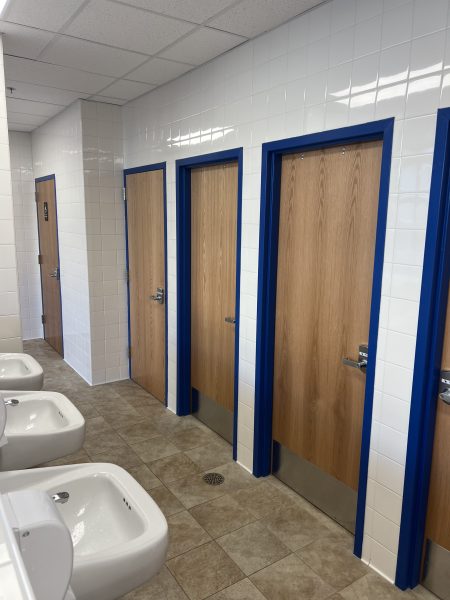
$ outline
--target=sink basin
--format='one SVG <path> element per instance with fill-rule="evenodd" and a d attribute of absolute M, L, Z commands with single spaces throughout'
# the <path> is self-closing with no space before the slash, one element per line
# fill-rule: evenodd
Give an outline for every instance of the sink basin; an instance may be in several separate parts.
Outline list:
<path fill-rule="evenodd" d="M 4 432 L 7 441 L 6 445 L 0 447 L 0 471 L 22 469 L 38 465 L 59 458 L 77 451 L 81 448 L 84 441 L 85 427 L 85 421 L 83 416 L 67 397 L 57 392 L 37 391 L 3 391 L 0 395 L 6 403 L 6 423 Z M 8 404 L 13 400 L 15 404 Z"/>
<path fill-rule="evenodd" d="M 164 564 L 168 542 L 168 528 L 166 520 L 156 503 L 138 483 L 123 468 L 110 464 L 94 463 L 0 473 L 0 492 L 5 493 L 25 488 L 40 489 L 52 495 L 63 492 L 70 493 L 67 502 L 57 504 L 60 513 L 71 533 L 74 550 L 74 563 L 70 586 L 77 600 L 114 600 L 143 584 L 157 573 Z"/>
<path fill-rule="evenodd" d="M 34 358 L 29 355 L 20 353 L 0 353 L 0 390 L 41 390 L 43 386 L 43 370 L 39 363 Z"/>

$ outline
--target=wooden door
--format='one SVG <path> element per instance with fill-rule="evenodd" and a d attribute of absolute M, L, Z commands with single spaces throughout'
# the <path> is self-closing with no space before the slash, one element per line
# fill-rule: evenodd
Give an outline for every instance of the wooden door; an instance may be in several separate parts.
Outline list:
<path fill-rule="evenodd" d="M 60 271 L 57 223 L 57 214 L 55 180 L 51 179 L 35 182 L 38 223 L 39 243 L 39 256 L 42 294 L 44 338 L 62 357 L 63 353 L 62 320 L 61 291 L 60 284 Z"/>
<path fill-rule="evenodd" d="M 160 401 L 165 402 L 165 296 L 162 304 L 151 298 L 157 295 L 157 288 L 165 289 L 164 222 L 164 184 L 163 169 L 126 175 L 127 202 L 129 279 L 130 307 L 130 348 L 131 378 Z"/>
<path fill-rule="evenodd" d="M 235 325 L 225 321 L 226 316 L 235 318 L 236 282 L 237 208 L 238 180 L 238 167 L 236 162 L 193 169 L 191 173 L 191 386 L 227 410 L 233 413 L 234 399 L 234 379 Z"/>
<path fill-rule="evenodd" d="M 273 434 L 274 440 L 356 491 L 358 484 L 360 450 L 365 388 L 365 374 L 342 364 L 342 357 L 357 357 L 359 345 L 368 342 L 382 146 L 381 141 L 342 146 L 283 156 L 282 162 L 275 337 Z"/>
<path fill-rule="evenodd" d="M 431 472 L 425 535 L 425 540 L 430 540 L 450 552 L 450 405 L 438 398 Z M 447 306 L 447 311 L 443 352 L 441 363 L 441 370 L 450 371 L 450 301 Z M 450 571 L 450 562 L 448 567 Z"/>

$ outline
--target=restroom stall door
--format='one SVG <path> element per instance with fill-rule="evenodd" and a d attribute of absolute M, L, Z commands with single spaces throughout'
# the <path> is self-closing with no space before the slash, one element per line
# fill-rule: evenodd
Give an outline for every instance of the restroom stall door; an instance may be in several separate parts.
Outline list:
<path fill-rule="evenodd" d="M 445 600 L 450 600 L 450 403 L 450 398 L 443 399 L 438 397 L 434 440 L 426 525 L 425 532 L 423 580 L 423 584 L 439 597 Z M 449 380 L 450 372 L 450 301 L 447 307 L 443 354 L 441 361 L 441 377 Z M 441 392 L 450 387 L 448 384 L 441 384 Z"/>
<path fill-rule="evenodd" d="M 57 208 L 56 203 L 55 180 L 52 178 L 41 181 L 36 181 L 35 186 L 38 223 L 39 243 L 39 257 L 41 281 L 43 313 L 42 317 L 44 332 L 44 338 L 62 357 L 63 351 L 62 317 L 59 256 L 57 222 Z"/>
<path fill-rule="evenodd" d="M 237 219 L 238 166 L 235 162 L 218 165 L 191 169 L 191 366 L 192 410 L 194 414 L 231 443 L 233 430 L 235 335 Z"/>
<path fill-rule="evenodd" d="M 163 170 L 159 169 L 126 175 L 128 242 L 130 345 L 130 356 L 131 378 L 161 402 L 165 402 L 165 298 L 164 181 Z"/>
<path fill-rule="evenodd" d="M 343 357 L 358 360 L 359 346 L 368 343 L 382 147 L 381 140 L 285 155 L 282 159 L 275 332 L 273 430 L 274 446 L 273 469 L 276 475 L 350 530 L 354 530 L 365 392 L 365 372 L 343 364 Z"/>

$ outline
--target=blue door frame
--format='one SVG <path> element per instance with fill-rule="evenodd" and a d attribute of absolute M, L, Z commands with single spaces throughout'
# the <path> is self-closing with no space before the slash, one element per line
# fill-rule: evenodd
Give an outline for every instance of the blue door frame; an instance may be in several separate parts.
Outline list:
<path fill-rule="evenodd" d="M 177 265 L 177 415 L 187 415 L 191 413 L 191 259 L 191 169 L 198 167 L 209 166 L 231 162 L 237 162 L 238 166 L 237 236 L 236 261 L 235 358 L 233 434 L 233 459 L 237 459 L 238 382 L 239 362 L 240 280 L 241 246 L 242 194 L 243 154 L 242 147 L 234 149 L 181 159 L 176 161 L 176 181 Z"/>
<path fill-rule="evenodd" d="M 267 476 L 271 471 L 274 352 L 277 266 L 281 171 L 281 158 L 285 154 L 338 145 L 377 140 L 383 140 L 378 213 L 369 336 L 370 355 L 366 375 L 366 385 L 362 437 L 354 553 L 361 558 L 363 535 L 373 399 L 373 394 L 381 293 L 392 146 L 394 118 L 262 144 L 261 200 L 258 289 L 257 331 L 255 391 L 254 476 Z"/>
<path fill-rule="evenodd" d="M 165 395 L 164 402 L 167 407 L 168 395 L 168 320 L 167 297 L 167 207 L 166 184 L 166 162 L 125 169 L 123 173 L 123 184 L 125 191 L 125 199 L 126 195 L 127 176 L 134 174 L 157 170 L 163 170 L 163 197 L 164 219 L 164 259 L 165 301 L 164 307 L 165 311 Z M 126 266 L 127 274 L 129 271 L 129 258 L 128 235 L 128 225 L 127 202 L 125 200 L 125 236 L 126 242 L 125 246 L 126 252 Z M 130 310 L 130 284 L 128 276 L 127 279 L 127 295 L 128 317 L 128 343 L 130 349 L 131 347 Z M 129 377 L 132 378 L 131 363 L 131 355 L 129 358 Z"/>
<path fill-rule="evenodd" d="M 53 180 L 55 199 L 55 207 L 56 229 L 56 238 L 58 250 L 58 268 L 61 272 L 60 265 L 59 238 L 58 215 L 57 203 L 56 182 L 56 178 L 55 173 L 47 176 L 43 176 L 35 179 L 35 194 L 36 192 L 36 184 L 46 181 Z M 61 315 L 61 330 L 62 352 L 62 357 L 64 357 L 64 335 L 62 307 L 62 296 L 61 281 L 60 284 L 60 293 Z M 41 255 L 40 244 L 39 218 L 37 214 L 38 239 L 39 249 L 39 253 Z M 43 295 L 42 276 L 41 277 L 41 299 L 43 310 L 44 313 L 43 299 Z M 45 331 L 45 325 L 44 327 L 44 333 Z"/>
<path fill-rule="evenodd" d="M 449 286 L 450 262 L 450 211 L 449 188 L 450 148 L 450 108 L 438 109 L 424 259 L 411 404 L 401 523 L 396 578 L 396 584 L 403 589 L 416 586 L 420 580 L 423 543 L 424 539 L 434 435 L 437 400 Z"/>

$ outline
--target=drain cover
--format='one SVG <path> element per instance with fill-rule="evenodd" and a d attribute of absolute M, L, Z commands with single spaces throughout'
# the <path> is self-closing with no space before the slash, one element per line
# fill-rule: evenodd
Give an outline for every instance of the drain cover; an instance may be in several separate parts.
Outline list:
<path fill-rule="evenodd" d="M 224 481 L 224 476 L 219 473 L 213 472 L 209 472 L 211 473 L 206 473 L 203 477 L 203 481 L 209 485 L 218 486 L 216 485 L 220 485 L 225 482 Z"/>

